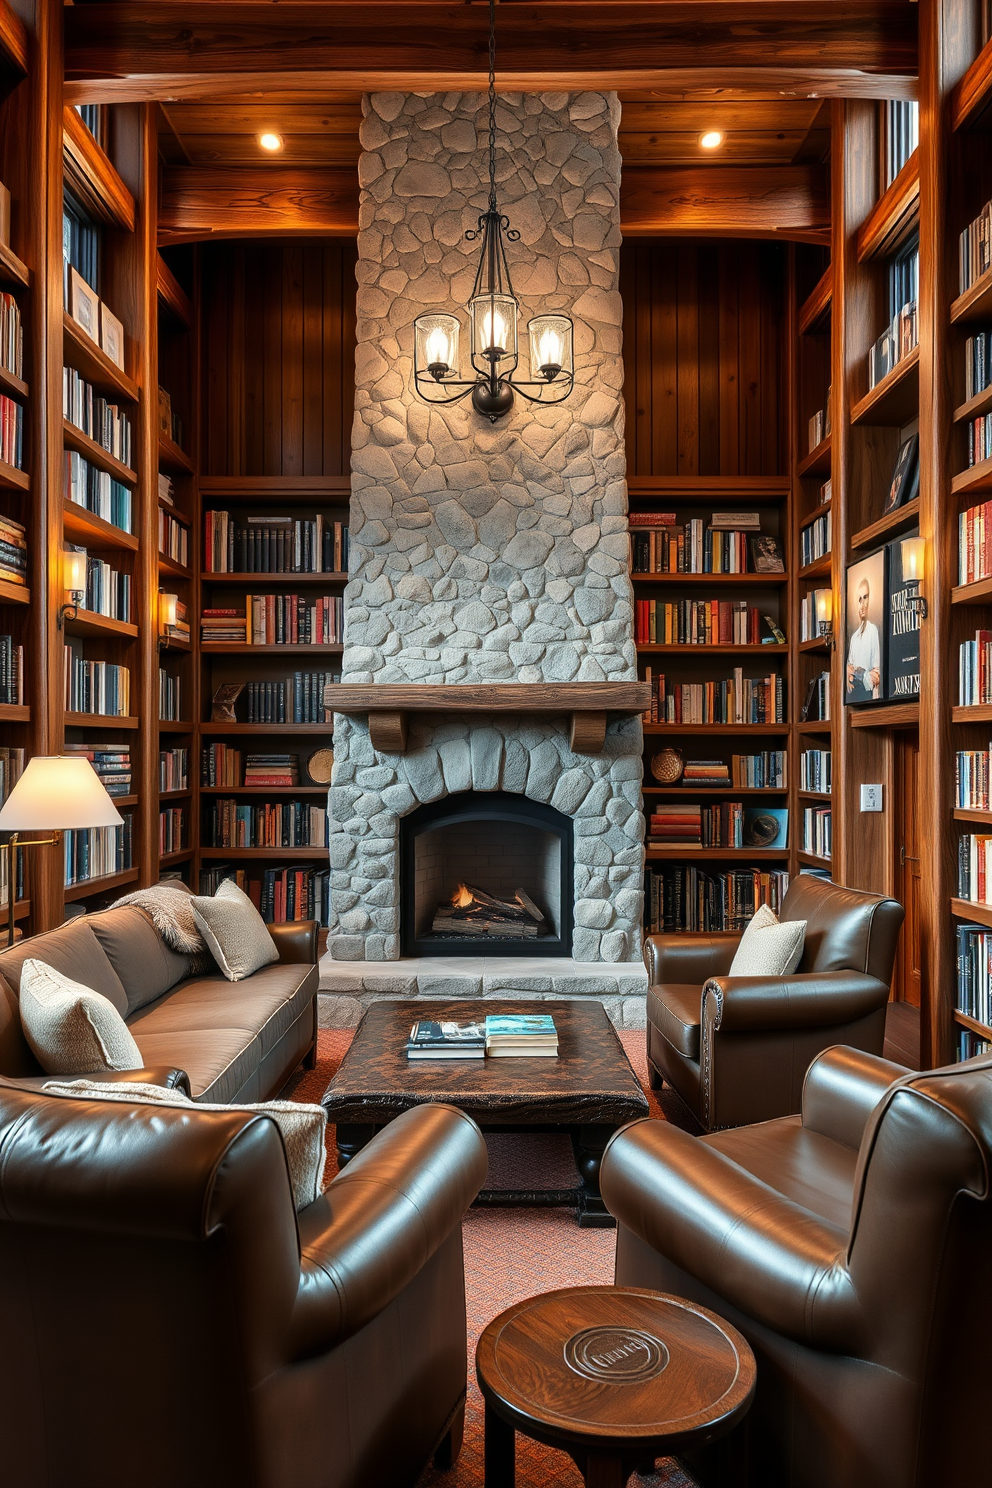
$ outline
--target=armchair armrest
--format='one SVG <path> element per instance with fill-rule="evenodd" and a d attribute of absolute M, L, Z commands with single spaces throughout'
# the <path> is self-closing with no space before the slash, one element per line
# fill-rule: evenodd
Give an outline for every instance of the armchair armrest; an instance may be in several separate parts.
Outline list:
<path fill-rule="evenodd" d="M 703 1032 L 733 1033 L 758 1030 L 780 1030 L 843 1025 L 883 1008 L 888 999 L 889 990 L 886 984 L 865 974 L 847 970 L 794 974 L 778 978 L 712 976 L 703 987 Z"/>
<path fill-rule="evenodd" d="M 109 1084 L 132 1083 L 152 1084 L 171 1089 L 178 1089 L 192 1100 L 189 1078 L 185 1071 L 169 1065 L 162 1065 L 126 1071 L 103 1071 L 87 1072 L 79 1077 L 90 1081 Z M 78 1077 L 44 1074 L 39 1076 L 9 1077 L 3 1079 L 3 1085 L 39 1091 L 52 1080 L 65 1080 Z"/>
<path fill-rule="evenodd" d="M 847 1232 L 816 1217 L 734 1163 L 721 1152 L 666 1122 L 643 1120 L 620 1130 L 606 1147 L 600 1175 L 602 1197 L 618 1223 L 754 1320 L 801 1343 L 848 1348 L 857 1336 L 861 1309 L 846 1267 Z"/>
<path fill-rule="evenodd" d="M 860 1148 L 865 1129 L 872 1112 L 891 1084 L 913 1072 L 899 1065 L 846 1046 L 836 1046 L 825 1051 L 812 1062 L 805 1078 L 802 1097 L 802 1121 L 804 1127 L 856 1150 Z"/>
<path fill-rule="evenodd" d="M 276 946 L 281 963 L 317 964 L 318 958 L 318 925 L 316 921 L 296 921 L 276 924 L 268 924 L 267 928 Z"/>
<path fill-rule="evenodd" d="M 651 986 L 664 982 L 700 985 L 710 977 L 724 975 L 728 973 L 741 936 L 697 934 L 659 934 L 646 937 L 644 944 L 644 955 Z"/>
<path fill-rule="evenodd" d="M 301 1273 L 289 1344 L 293 1357 L 304 1358 L 351 1337 L 382 1311 L 407 1286 L 458 1225 L 486 1178 L 487 1152 L 481 1133 L 470 1117 L 448 1105 L 427 1105 L 413 1108 L 396 1118 L 350 1161 L 319 1199 L 300 1212 Z"/>

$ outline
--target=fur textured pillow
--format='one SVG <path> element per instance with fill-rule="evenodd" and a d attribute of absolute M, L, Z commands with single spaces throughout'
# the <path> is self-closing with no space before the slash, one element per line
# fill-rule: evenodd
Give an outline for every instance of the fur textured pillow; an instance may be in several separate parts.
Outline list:
<path fill-rule="evenodd" d="M 231 880 L 223 880 L 213 897 L 195 896 L 191 899 L 196 924 L 225 977 L 233 983 L 244 979 L 262 967 L 279 959 L 276 947 L 261 916 L 247 895 Z"/>
<path fill-rule="evenodd" d="M 45 1072 L 52 1074 L 78 1074 L 97 1071 L 126 1071 L 143 1068 L 143 1058 L 121 1015 L 109 999 L 38 960 L 27 959 L 22 968 L 19 996 L 21 1020 L 26 1039 Z"/>
<path fill-rule="evenodd" d="M 803 955 L 806 921 L 781 921 L 768 906 L 762 904 L 746 926 L 729 971 L 729 976 L 775 977 L 788 975 L 796 970 Z"/>
<path fill-rule="evenodd" d="M 190 1101 L 181 1091 L 144 1083 L 111 1085 L 79 1079 L 72 1082 L 47 1082 L 43 1088 L 46 1093 L 89 1099 L 124 1101 L 209 1111 L 236 1110 L 270 1116 L 280 1129 L 286 1150 L 295 1206 L 298 1211 L 316 1200 L 323 1191 L 323 1175 L 325 1160 L 326 1113 L 321 1106 L 279 1100 L 230 1106 Z"/>

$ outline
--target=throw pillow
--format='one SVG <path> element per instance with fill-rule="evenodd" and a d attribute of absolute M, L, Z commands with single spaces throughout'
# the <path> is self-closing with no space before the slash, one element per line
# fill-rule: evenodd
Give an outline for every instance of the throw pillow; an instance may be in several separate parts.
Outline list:
<path fill-rule="evenodd" d="M 325 1160 L 326 1113 L 322 1106 L 277 1100 L 266 1102 L 229 1105 L 193 1102 L 181 1091 L 143 1083 L 111 1085 L 81 1079 L 70 1082 L 47 1081 L 43 1088 L 46 1093 L 89 1099 L 128 1101 L 178 1108 L 194 1105 L 196 1110 L 215 1111 L 235 1110 L 271 1116 L 279 1128 L 283 1138 L 297 1212 L 315 1201 L 323 1191 L 323 1175 Z"/>
<path fill-rule="evenodd" d="M 806 920 L 780 922 L 771 909 L 763 904 L 756 912 L 745 929 L 730 968 L 729 976 L 777 977 L 788 975 L 796 970 L 803 955 Z"/>
<path fill-rule="evenodd" d="M 143 1068 L 143 1058 L 121 1015 L 108 998 L 36 959 L 27 959 L 22 966 L 19 999 L 22 1027 L 28 1043 L 44 1071 L 50 1074 L 78 1074 L 97 1071 L 125 1071 Z"/>
<path fill-rule="evenodd" d="M 192 902 L 195 921 L 224 976 L 232 982 L 240 981 L 266 965 L 278 960 L 278 952 L 263 919 L 247 895 L 231 880 L 224 880 L 219 886 L 214 897 L 194 896 Z"/>

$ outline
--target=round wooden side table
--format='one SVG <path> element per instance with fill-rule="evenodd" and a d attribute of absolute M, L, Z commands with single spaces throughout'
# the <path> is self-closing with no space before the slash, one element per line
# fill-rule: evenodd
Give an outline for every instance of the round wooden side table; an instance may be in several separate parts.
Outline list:
<path fill-rule="evenodd" d="M 587 1488 L 624 1488 L 631 1472 L 690 1445 L 700 1445 L 727 1432 L 748 1412 L 755 1386 L 755 1361 L 748 1343 L 738 1331 L 709 1310 L 683 1299 L 643 1289 L 604 1286 L 563 1289 L 522 1301 L 499 1315 L 485 1328 L 476 1353 L 477 1377 L 485 1402 L 485 1488 L 514 1488 L 516 1431 L 568 1452 L 583 1473 Z"/>

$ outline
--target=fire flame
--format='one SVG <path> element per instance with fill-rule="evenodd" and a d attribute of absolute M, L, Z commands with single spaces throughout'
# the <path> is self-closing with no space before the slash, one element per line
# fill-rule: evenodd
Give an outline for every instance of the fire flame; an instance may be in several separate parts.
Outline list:
<path fill-rule="evenodd" d="M 468 908 L 474 901 L 474 897 L 471 892 L 464 883 L 460 883 L 456 891 L 452 896 L 451 901 L 452 905 L 461 908 Z"/>

